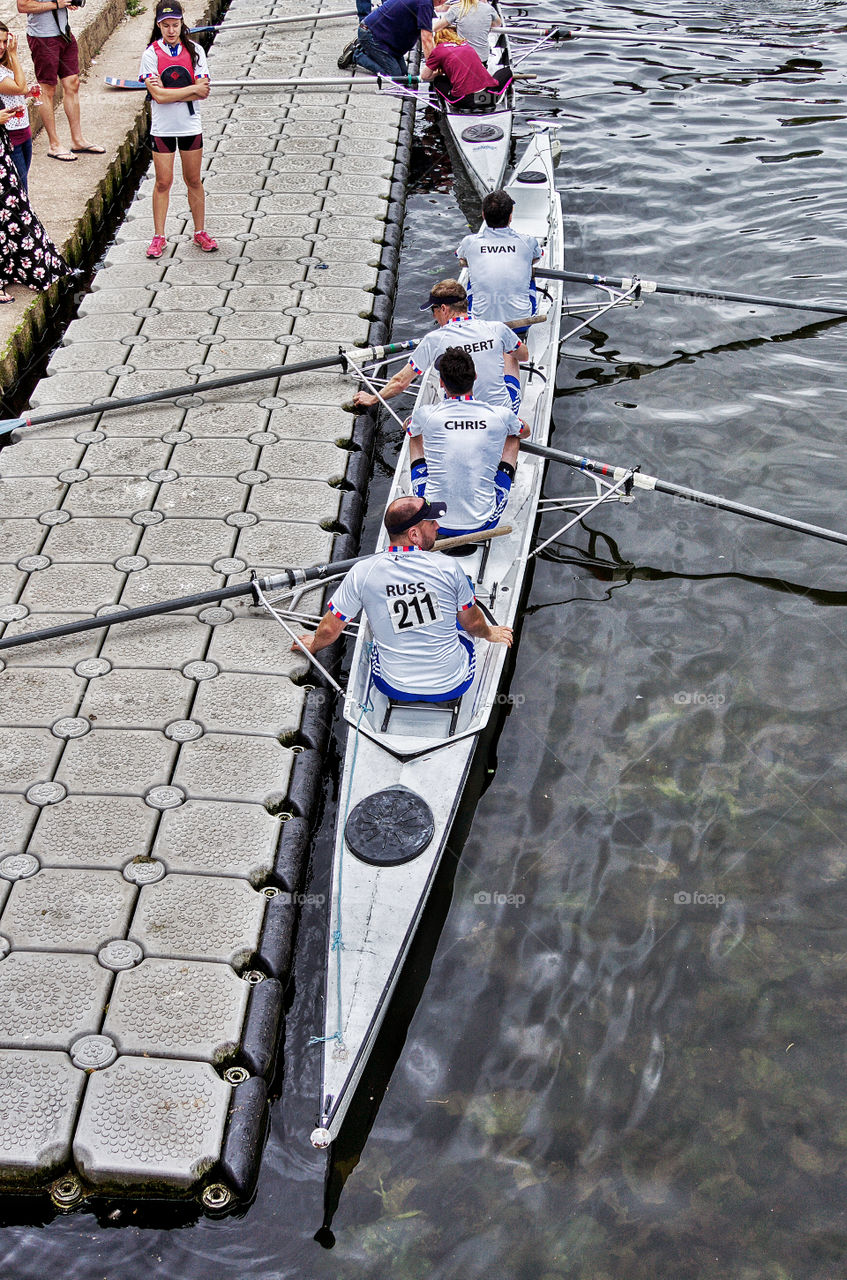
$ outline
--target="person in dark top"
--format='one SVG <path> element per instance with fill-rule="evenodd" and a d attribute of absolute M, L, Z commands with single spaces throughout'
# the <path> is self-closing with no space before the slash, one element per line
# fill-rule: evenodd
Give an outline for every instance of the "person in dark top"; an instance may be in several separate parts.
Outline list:
<path fill-rule="evenodd" d="M 383 0 L 382 4 L 368 14 L 360 24 L 356 41 L 347 46 L 338 60 L 338 65 L 343 68 L 354 64 L 377 75 L 402 76 L 407 74 L 405 56 L 420 39 L 424 57 L 428 56 L 433 47 L 432 26 L 434 18 L 433 0 Z"/>

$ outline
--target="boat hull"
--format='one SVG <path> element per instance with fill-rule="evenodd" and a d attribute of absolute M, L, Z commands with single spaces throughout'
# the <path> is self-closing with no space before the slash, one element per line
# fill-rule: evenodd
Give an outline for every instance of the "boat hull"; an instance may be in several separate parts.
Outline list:
<path fill-rule="evenodd" d="M 449 840 L 476 747 L 496 708 L 508 652 L 504 645 L 478 642 L 475 680 L 455 710 L 434 704 L 391 707 L 370 681 L 368 625 L 361 621 L 344 706 L 348 735 L 340 795 L 332 877 L 319 1126 L 312 1135 L 313 1145 L 324 1148 L 337 1136 L 381 1025 Z M 473 582 L 477 601 L 492 623 L 514 627 L 525 585 L 544 472 L 543 459 L 522 453 L 504 518 L 507 532 L 476 549 L 461 565 Z M 558 266 L 563 260 L 562 208 L 553 184 L 553 158 L 547 134 L 534 136 L 508 185 L 515 201 L 514 227 L 536 236 L 545 248 L 545 265 Z M 528 330 L 530 359 L 522 377 L 522 417 L 530 426 L 532 440 L 544 445 L 549 435 L 558 351 L 561 284 L 552 281 L 544 306 L 547 318 Z M 432 831 L 410 857 L 400 862 L 409 834 L 404 816 L 392 817 L 411 795 Z M 372 802 L 390 818 L 369 816 L 371 842 L 391 865 L 367 862 L 349 823 Z M 410 492 L 407 437 L 403 445 L 389 499 Z M 420 388 L 419 401 L 439 398 L 437 378 L 431 371 Z"/>

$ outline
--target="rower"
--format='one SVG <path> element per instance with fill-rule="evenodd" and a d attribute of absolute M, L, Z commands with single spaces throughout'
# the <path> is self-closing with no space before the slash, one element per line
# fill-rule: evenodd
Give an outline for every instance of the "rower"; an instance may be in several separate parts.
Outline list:
<path fill-rule="evenodd" d="M 387 549 L 356 564 L 337 587 L 315 633 L 299 637 L 313 655 L 336 641 L 348 622 L 364 608 L 373 636 L 371 667 L 374 686 L 394 702 L 450 702 L 462 696 L 472 684 L 475 673 L 475 652 L 471 637 L 512 647 L 512 628 L 489 624 L 475 600 L 470 581 L 453 559 L 433 549 L 445 503 L 428 503 L 414 495 L 395 499 L 386 510 L 384 524 L 392 543 Z"/>
<path fill-rule="evenodd" d="M 470 309 L 473 317 L 500 321 L 516 316 L 535 315 L 537 307 L 536 287 L 532 275 L 532 266 L 542 258 L 542 252 L 536 238 L 513 230 L 511 224 L 515 202 L 506 190 L 502 189 L 487 194 L 482 203 L 484 222 L 479 232 L 464 237 L 455 252 L 462 266 L 468 268 Z M 523 335 L 527 330 L 515 330 Z"/>
<path fill-rule="evenodd" d="M 513 411 L 476 400 L 471 394 L 476 373 L 471 357 L 460 347 L 450 347 L 434 361 L 446 399 L 436 405 L 416 406 L 409 423 L 411 473 L 413 492 L 429 502 L 445 503 L 450 515 L 450 528 L 442 524 L 442 533 L 450 536 L 491 529 L 497 525 L 506 506 L 515 473 L 520 437 L 528 432 Z"/>
<path fill-rule="evenodd" d="M 468 311 L 468 298 L 465 289 L 457 280 L 447 279 L 436 283 L 421 311 L 430 310 L 438 328 L 422 339 L 408 363 L 391 378 L 381 392 L 382 399 L 389 400 L 407 389 L 415 377 L 424 373 L 448 346 L 460 346 L 473 358 L 477 375 L 473 390 L 475 398 L 490 404 L 518 410 L 520 403 L 520 361 L 528 359 L 528 347 L 502 322 L 470 318 Z M 357 407 L 375 406 L 380 397 L 359 390 L 353 398 Z"/>

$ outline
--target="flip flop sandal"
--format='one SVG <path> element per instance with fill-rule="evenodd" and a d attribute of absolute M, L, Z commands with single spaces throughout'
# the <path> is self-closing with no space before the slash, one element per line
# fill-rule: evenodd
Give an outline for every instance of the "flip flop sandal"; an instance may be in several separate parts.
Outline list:
<path fill-rule="evenodd" d="M 76 162 L 77 157 L 68 152 L 48 153 L 48 157 L 58 161 L 67 163 L 72 162 Z"/>

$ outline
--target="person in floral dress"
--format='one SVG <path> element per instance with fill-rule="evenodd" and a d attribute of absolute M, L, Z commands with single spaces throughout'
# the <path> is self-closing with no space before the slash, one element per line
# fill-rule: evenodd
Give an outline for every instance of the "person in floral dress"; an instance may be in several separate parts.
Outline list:
<path fill-rule="evenodd" d="M 11 110 L 0 110 L 0 304 L 15 301 L 4 289 L 6 283 L 20 283 L 36 291 L 45 290 L 61 277 L 75 273 L 62 257 L 33 211 L 13 160 L 5 124 L 15 113 Z"/>

